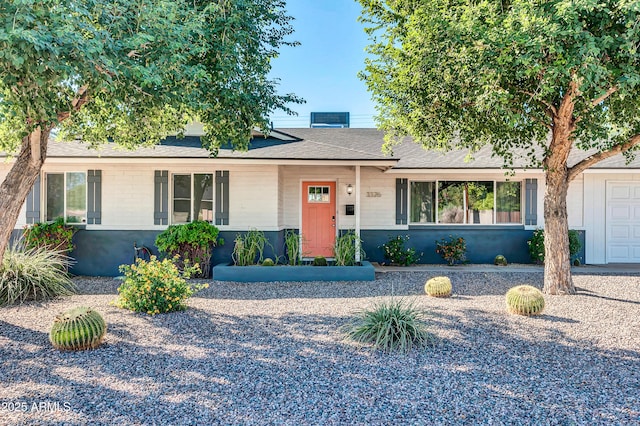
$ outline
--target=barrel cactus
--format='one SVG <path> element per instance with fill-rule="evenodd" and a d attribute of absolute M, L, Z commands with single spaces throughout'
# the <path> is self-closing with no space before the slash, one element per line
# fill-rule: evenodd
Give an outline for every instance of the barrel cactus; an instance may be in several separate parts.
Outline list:
<path fill-rule="evenodd" d="M 450 297 L 452 290 L 452 285 L 449 277 L 439 276 L 430 279 L 426 282 L 425 287 L 425 293 L 430 296 L 435 297 Z"/>
<path fill-rule="evenodd" d="M 325 257 L 323 256 L 316 256 L 313 261 L 312 265 L 315 266 L 327 266 L 327 261 Z"/>
<path fill-rule="evenodd" d="M 262 263 L 262 266 L 274 266 L 275 264 L 275 262 L 270 258 L 265 258 Z"/>
<path fill-rule="evenodd" d="M 56 349 L 63 350 L 77 350 L 92 349 L 98 347 L 101 343 L 106 333 L 106 324 L 102 316 L 96 311 L 90 308 L 84 307 L 78 307 L 57 315 L 52 326 L 49 337 L 52 344 Z"/>
<path fill-rule="evenodd" d="M 507 259 L 502 255 L 497 255 L 494 260 L 494 264 L 500 266 L 507 266 Z"/>
<path fill-rule="evenodd" d="M 509 313 L 527 316 L 537 315 L 541 314 L 544 308 L 545 304 L 544 298 L 542 292 L 536 288 L 530 285 L 519 285 L 512 288 L 506 293 L 506 301 L 507 309 Z"/>

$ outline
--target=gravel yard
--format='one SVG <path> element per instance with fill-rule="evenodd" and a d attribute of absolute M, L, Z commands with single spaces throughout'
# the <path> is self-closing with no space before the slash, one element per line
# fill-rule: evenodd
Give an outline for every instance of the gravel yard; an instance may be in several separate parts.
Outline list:
<path fill-rule="evenodd" d="M 76 278 L 80 295 L 45 303 L 0 308 L 0 424 L 109 424 L 194 424 L 324 424 L 640 424 L 640 276 L 574 275 L 578 296 L 546 296 L 547 307 L 541 317 L 527 318 L 505 314 L 504 293 L 513 285 L 524 283 L 542 287 L 541 272 L 449 272 L 455 295 L 447 300 L 423 296 L 423 285 L 433 272 L 395 272 L 379 274 L 375 282 L 253 283 L 249 284 L 214 282 L 189 301 L 190 310 L 151 317 L 113 307 L 118 281 L 106 278 Z M 404 355 L 373 352 L 344 341 L 340 330 L 357 311 L 393 295 L 406 298 L 430 313 L 431 330 L 439 339 L 434 347 Z M 109 327 L 104 345 L 93 351 L 60 353 L 48 343 L 48 330 L 56 313 L 80 305 L 92 306 L 103 314 Z"/>

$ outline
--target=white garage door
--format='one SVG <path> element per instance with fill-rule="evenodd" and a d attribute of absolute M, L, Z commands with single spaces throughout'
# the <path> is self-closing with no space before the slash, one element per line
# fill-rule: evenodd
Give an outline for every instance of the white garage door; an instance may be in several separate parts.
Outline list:
<path fill-rule="evenodd" d="M 606 250 L 608 263 L 640 263 L 640 182 L 607 182 Z"/>

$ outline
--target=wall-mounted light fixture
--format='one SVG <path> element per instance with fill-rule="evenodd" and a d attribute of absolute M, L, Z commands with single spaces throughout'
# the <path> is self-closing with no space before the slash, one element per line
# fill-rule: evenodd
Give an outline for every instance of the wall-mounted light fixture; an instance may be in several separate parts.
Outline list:
<path fill-rule="evenodd" d="M 348 184 L 346 188 L 346 191 L 349 196 L 351 196 L 353 193 L 354 188 L 353 187 L 351 184 Z"/>

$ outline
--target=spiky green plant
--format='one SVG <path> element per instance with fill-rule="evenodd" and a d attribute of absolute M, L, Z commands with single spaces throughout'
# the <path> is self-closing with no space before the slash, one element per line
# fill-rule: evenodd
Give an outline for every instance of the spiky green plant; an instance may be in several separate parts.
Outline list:
<path fill-rule="evenodd" d="M 106 324 L 102 316 L 96 311 L 90 308 L 84 307 L 77 307 L 61 313 L 56 316 L 49 335 L 50 341 L 55 348 L 61 350 L 79 350 L 92 349 L 98 347 L 101 343 L 106 333 Z"/>
<path fill-rule="evenodd" d="M 336 266 L 356 266 L 356 253 L 360 251 L 360 259 L 365 259 L 366 254 L 362 248 L 362 241 L 358 235 L 352 230 L 350 230 L 337 237 L 333 247 L 335 262 Z"/>
<path fill-rule="evenodd" d="M 235 241 L 234 249 L 232 254 L 232 258 L 236 266 L 247 266 L 262 263 L 265 246 L 273 248 L 269 242 L 263 231 L 260 231 L 256 229 L 251 229 L 243 234 L 237 234 Z"/>
<path fill-rule="evenodd" d="M 497 255 L 494 259 L 494 265 L 503 266 L 507 266 L 508 263 L 506 258 L 502 255 Z"/>
<path fill-rule="evenodd" d="M 31 300 L 46 300 L 61 296 L 67 296 L 75 293 L 75 287 L 68 275 L 67 271 L 72 262 L 70 258 L 64 255 L 63 251 L 49 249 L 45 247 L 34 247 L 27 249 L 20 243 L 16 243 L 5 251 L 0 268 L 0 305 L 19 303 Z"/>
<path fill-rule="evenodd" d="M 527 316 L 538 315 L 542 313 L 545 305 L 545 301 L 542 292 L 536 288 L 530 285 L 519 285 L 510 289 L 506 294 L 506 305 L 509 313 Z"/>
<path fill-rule="evenodd" d="M 376 304 L 370 309 L 364 310 L 358 314 L 356 318 L 346 329 L 347 338 L 359 343 L 370 345 L 375 349 L 390 352 L 394 351 L 407 352 L 413 348 L 425 347 L 433 342 L 434 337 L 428 330 L 424 313 L 411 303 L 396 298 Z"/>
<path fill-rule="evenodd" d="M 300 236 L 294 230 L 290 229 L 286 231 L 284 239 L 285 239 L 285 246 L 288 260 L 288 264 L 293 266 L 301 263 L 300 259 L 301 255 L 300 250 Z"/>
<path fill-rule="evenodd" d="M 430 296 L 435 297 L 449 297 L 452 292 L 452 285 L 450 279 L 447 277 L 441 276 L 430 278 L 425 284 L 425 293 Z"/>

